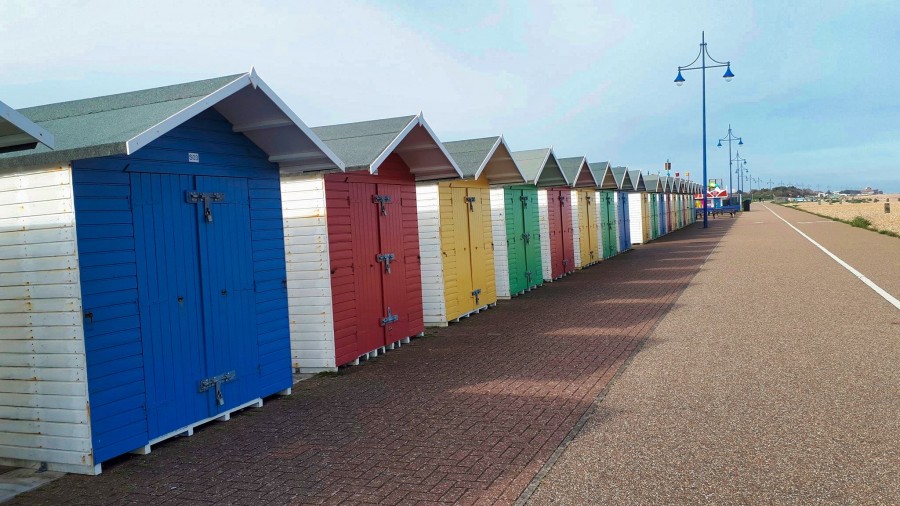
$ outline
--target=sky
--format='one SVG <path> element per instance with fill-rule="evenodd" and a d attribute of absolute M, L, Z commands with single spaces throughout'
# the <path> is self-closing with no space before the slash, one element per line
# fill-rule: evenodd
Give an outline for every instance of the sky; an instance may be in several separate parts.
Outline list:
<path fill-rule="evenodd" d="M 750 174 L 764 186 L 786 184 L 836 190 L 869 186 L 900 193 L 900 5 L 897 1 L 594 1 L 340 1 L 155 1 L 151 2 L 4 0 L 0 4 L 0 100 L 16 108 L 136 90 L 243 72 L 254 66 L 261 77 L 310 126 L 407 115 L 421 112 L 442 141 L 503 134 L 513 151 L 552 146 L 558 157 L 582 156 L 656 174 L 668 159 L 677 173 L 702 181 L 702 92 L 700 71 L 684 71 L 685 85 L 673 84 L 678 65 L 687 65 L 697 56 L 703 30 L 713 59 L 731 62 L 735 80 L 725 83 L 720 67 L 706 72 L 708 176 L 729 183 L 728 147 L 715 147 L 730 125 L 745 144 L 738 149 Z"/>

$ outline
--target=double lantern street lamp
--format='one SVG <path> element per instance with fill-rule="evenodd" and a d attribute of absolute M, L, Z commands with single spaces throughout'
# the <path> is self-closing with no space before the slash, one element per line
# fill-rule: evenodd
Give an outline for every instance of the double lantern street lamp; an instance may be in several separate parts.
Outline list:
<path fill-rule="evenodd" d="M 733 184 L 731 175 L 732 173 L 732 142 L 737 140 L 739 146 L 743 145 L 742 138 L 734 136 L 732 130 L 730 123 L 726 137 L 719 139 L 718 142 L 717 147 L 722 147 L 722 142 L 725 141 L 728 143 L 729 151 L 729 187 L 728 191 L 729 199 L 730 201 L 733 194 Z"/>
<path fill-rule="evenodd" d="M 678 74 L 674 81 L 676 85 L 680 86 L 686 81 L 682 75 L 682 71 L 691 70 L 702 70 L 702 113 L 703 137 L 702 141 L 703 155 L 703 227 L 708 229 L 708 186 L 707 171 L 706 118 L 706 84 L 705 77 L 707 68 L 727 67 L 723 77 L 726 81 L 730 81 L 734 76 L 730 68 L 730 61 L 726 62 L 721 62 L 711 57 L 708 53 L 705 41 L 705 32 L 702 32 L 701 37 L 700 51 L 697 57 L 690 64 L 678 67 Z M 706 61 L 708 57 L 714 64 L 708 65 Z M 700 59 L 700 66 L 695 65 Z"/>

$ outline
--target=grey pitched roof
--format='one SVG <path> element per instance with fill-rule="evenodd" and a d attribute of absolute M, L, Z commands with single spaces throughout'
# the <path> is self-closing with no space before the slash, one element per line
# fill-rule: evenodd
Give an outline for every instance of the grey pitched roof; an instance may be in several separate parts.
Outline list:
<path fill-rule="evenodd" d="M 37 125 L 17 111 L 0 101 L 0 153 L 34 149 L 39 142 L 51 150 L 54 146 L 54 138 L 51 133 Z"/>
<path fill-rule="evenodd" d="M 634 186 L 634 191 L 646 191 L 646 186 L 642 174 L 640 170 L 629 170 L 628 172 Z"/>
<path fill-rule="evenodd" d="M 478 178 L 483 175 L 491 184 L 514 184 L 524 182 L 524 176 L 513 158 L 502 136 L 494 136 L 492 137 L 444 142 L 444 146 L 458 165 L 464 178 Z"/>
<path fill-rule="evenodd" d="M 619 190 L 624 190 L 626 191 L 634 189 L 634 186 L 626 167 L 619 166 L 611 168 L 611 171 L 616 181 L 617 186 Z"/>
<path fill-rule="evenodd" d="M 367 170 L 374 175 L 383 161 L 392 153 L 397 152 L 404 160 L 417 180 L 429 180 L 462 177 L 461 171 L 453 159 L 425 121 L 421 113 L 417 115 L 397 117 L 341 124 L 313 127 L 312 131 L 345 163 L 347 170 Z M 405 149 L 409 150 L 408 154 L 403 153 Z"/>
<path fill-rule="evenodd" d="M 313 132 L 337 154 L 350 170 L 364 168 L 368 168 L 415 119 L 416 115 L 406 116 L 326 126 L 312 127 Z"/>
<path fill-rule="evenodd" d="M 0 155 L 0 167 L 61 163 L 79 159 L 132 153 L 202 111 L 214 107 L 234 124 L 252 125 L 244 134 L 273 158 L 282 158 L 279 163 L 304 170 L 309 168 L 322 169 L 344 168 L 342 164 L 251 69 L 251 72 L 144 90 L 27 108 L 18 112 L 54 134 L 57 148 L 53 151 L 43 146 L 26 153 Z M 273 130 L 280 135 L 279 142 L 272 142 Z M 302 158 L 292 159 L 289 154 L 302 152 Z"/>
<path fill-rule="evenodd" d="M 538 186 L 552 187 L 553 186 L 567 186 L 569 183 L 562 171 L 556 158 L 551 148 L 541 148 L 543 149 L 526 150 L 513 152 L 512 156 L 521 170 L 526 182 Z"/>
<path fill-rule="evenodd" d="M 598 188 L 610 190 L 617 189 L 618 186 L 612 173 L 610 163 L 605 161 L 603 162 L 590 162 L 589 166 L 594 176 Z"/>
<path fill-rule="evenodd" d="M 592 188 L 597 186 L 597 180 L 591 170 L 586 158 L 582 157 L 578 157 L 560 158 L 558 161 L 565 176 L 572 187 L 587 188 Z"/>
<path fill-rule="evenodd" d="M 647 192 L 659 192 L 660 176 L 653 174 L 648 174 L 644 175 L 644 179 Z"/>

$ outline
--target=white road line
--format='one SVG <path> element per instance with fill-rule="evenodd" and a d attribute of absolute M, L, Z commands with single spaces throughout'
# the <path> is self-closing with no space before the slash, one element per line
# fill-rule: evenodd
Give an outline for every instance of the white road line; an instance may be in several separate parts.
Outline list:
<path fill-rule="evenodd" d="M 861 281 L 899 310 L 900 308 L 900 300 L 899 300 L 880 287 L 854 268 L 838 257 L 776 213 L 766 205 L 763 205 L 766 209 L 794 230 L 813 244 L 839 264 L 849 271 Z"/>

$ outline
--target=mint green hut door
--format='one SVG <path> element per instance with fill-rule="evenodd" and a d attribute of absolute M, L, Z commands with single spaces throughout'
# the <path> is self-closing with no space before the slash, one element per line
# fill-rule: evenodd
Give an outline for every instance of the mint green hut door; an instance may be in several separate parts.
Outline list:
<path fill-rule="evenodd" d="M 515 295 L 542 283 L 543 279 L 541 261 L 539 220 L 537 194 L 537 189 L 533 187 L 514 187 L 505 188 L 505 205 L 510 291 L 510 295 Z"/>

